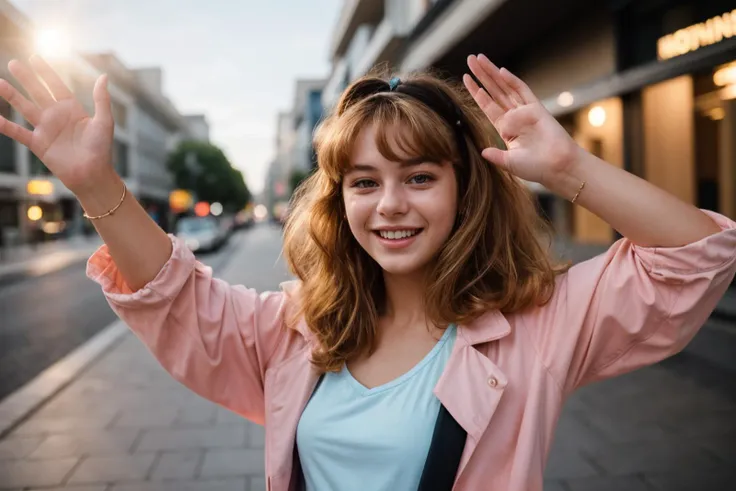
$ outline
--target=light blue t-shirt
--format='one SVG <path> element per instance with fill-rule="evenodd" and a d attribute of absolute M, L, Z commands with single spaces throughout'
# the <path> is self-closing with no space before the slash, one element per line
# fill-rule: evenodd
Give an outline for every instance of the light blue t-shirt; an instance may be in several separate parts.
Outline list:
<path fill-rule="evenodd" d="M 415 366 L 403 375 L 383 385 L 369 389 L 357 381 L 345 366 L 339 373 L 327 373 L 322 378 L 300 418 L 296 438 L 298 451 L 307 491 L 409 491 L 417 489 L 429 449 L 440 405 L 433 391 L 449 357 L 456 337 L 455 325 L 450 325 L 430 352 Z"/>

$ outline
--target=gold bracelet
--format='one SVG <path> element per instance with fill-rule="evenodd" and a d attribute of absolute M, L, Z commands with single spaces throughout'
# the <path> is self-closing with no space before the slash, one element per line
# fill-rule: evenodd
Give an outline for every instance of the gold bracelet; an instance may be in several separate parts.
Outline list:
<path fill-rule="evenodd" d="M 575 203 L 575 202 L 579 196 L 584 187 L 586 183 L 586 181 L 582 181 L 580 187 L 575 195 L 571 201 L 571 203 Z"/>
<path fill-rule="evenodd" d="M 112 215 L 122 204 L 127 194 L 127 187 L 123 181 L 123 193 L 121 198 L 117 205 L 107 212 L 101 215 L 95 216 L 90 216 L 85 211 L 84 217 L 90 220 L 96 220 Z"/>

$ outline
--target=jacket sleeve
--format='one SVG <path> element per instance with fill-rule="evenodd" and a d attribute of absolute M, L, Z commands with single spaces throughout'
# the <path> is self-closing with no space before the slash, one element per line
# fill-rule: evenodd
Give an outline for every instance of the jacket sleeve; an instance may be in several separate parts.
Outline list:
<path fill-rule="evenodd" d="M 662 360 L 681 351 L 704 324 L 733 279 L 736 268 L 736 223 L 716 213 L 705 211 L 722 228 L 720 232 L 685 246 L 668 248 L 640 247 L 625 239 L 618 240 L 605 254 L 575 265 L 558 279 L 555 292 L 549 303 L 533 312 L 525 321 L 542 361 L 566 395 L 583 385 L 622 374 Z"/>
<path fill-rule="evenodd" d="M 143 342 L 166 370 L 176 379 L 201 396 L 224 406 L 259 424 L 264 422 L 264 375 L 271 354 L 283 335 L 284 325 L 285 295 L 281 292 L 259 293 L 241 286 L 233 286 L 212 277 L 212 269 L 198 262 L 179 239 L 171 236 L 173 246 L 172 255 L 155 278 L 141 289 L 134 291 L 126 284 L 104 245 L 92 255 L 87 264 L 87 276 L 101 285 L 104 295 L 114 311 Z"/>

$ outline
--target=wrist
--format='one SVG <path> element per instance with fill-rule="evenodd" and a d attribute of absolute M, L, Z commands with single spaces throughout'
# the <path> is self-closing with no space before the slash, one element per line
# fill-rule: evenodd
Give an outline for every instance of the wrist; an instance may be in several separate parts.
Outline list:
<path fill-rule="evenodd" d="M 97 216 L 106 213 L 118 204 L 125 188 L 125 184 L 118 174 L 113 171 L 89 180 L 87 185 L 72 190 L 77 198 L 85 213 L 92 216 Z"/>
<path fill-rule="evenodd" d="M 577 147 L 577 149 L 565 165 L 560 168 L 560 170 L 552 173 L 545 179 L 544 186 L 555 194 L 567 200 L 572 200 L 580 190 L 582 182 L 587 181 L 587 170 L 590 166 L 590 160 L 593 156 L 586 151 L 582 147 Z"/>

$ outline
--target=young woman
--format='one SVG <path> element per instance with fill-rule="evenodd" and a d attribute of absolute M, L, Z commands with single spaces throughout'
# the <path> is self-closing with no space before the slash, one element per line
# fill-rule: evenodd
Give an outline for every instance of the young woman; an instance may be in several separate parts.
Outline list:
<path fill-rule="evenodd" d="M 40 58 L 10 64 L 11 72 L 31 97 L 29 101 L 7 82 L 0 82 L 0 94 L 35 127 L 33 131 L 0 119 L 0 132 L 28 146 L 76 196 L 106 243 L 89 261 L 88 276 L 100 283 L 112 307 L 172 375 L 194 391 L 266 427 L 266 474 L 269 490 L 285 491 L 304 482 L 307 490 L 417 490 L 440 408 L 447 411 L 467 435 L 456 474 L 454 490 L 539 490 L 554 428 L 564 401 L 577 387 L 657 362 L 681 350 L 703 324 L 732 279 L 736 268 L 736 223 L 718 214 L 702 211 L 580 149 L 522 81 L 483 57 L 469 56 L 464 91 L 426 74 L 390 79 L 368 76 L 352 84 L 315 136 L 319 167 L 300 190 L 285 231 L 285 255 L 297 279 L 276 292 L 260 293 L 214 279 L 181 242 L 156 227 L 109 165 L 114 126 L 104 75 L 94 88 L 95 116 L 90 118 L 52 69 Z M 624 236 L 602 255 L 566 270 L 554 267 L 538 240 L 537 215 L 522 180 L 536 182 L 598 215 Z"/>

